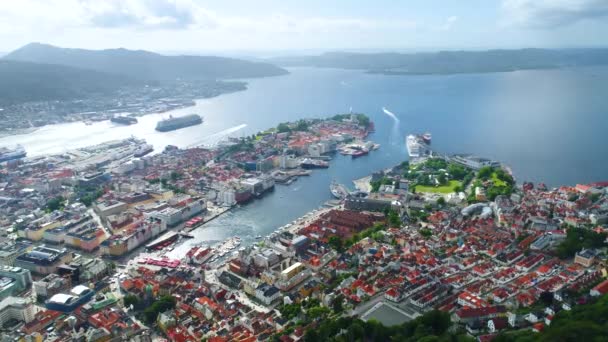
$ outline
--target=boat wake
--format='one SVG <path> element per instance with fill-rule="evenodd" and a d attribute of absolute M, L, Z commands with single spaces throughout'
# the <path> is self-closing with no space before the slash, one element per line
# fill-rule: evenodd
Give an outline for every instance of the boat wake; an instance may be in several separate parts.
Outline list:
<path fill-rule="evenodd" d="M 386 107 L 382 107 L 382 111 L 387 115 L 397 122 L 399 122 L 400 121 L 398 117 L 392 112 L 387 109 Z"/>
<path fill-rule="evenodd" d="M 397 146 L 401 140 L 399 130 L 400 132 L 400 121 L 398 117 L 392 112 L 387 109 L 386 107 L 382 107 L 382 111 L 388 116 L 394 120 L 393 124 L 389 137 L 389 143 L 392 145 Z"/>
<path fill-rule="evenodd" d="M 243 124 L 236 126 L 214 133 L 195 143 L 188 146 L 188 147 L 203 146 L 209 147 L 213 147 L 219 144 L 223 140 L 233 134 L 247 127 L 247 124 Z"/>

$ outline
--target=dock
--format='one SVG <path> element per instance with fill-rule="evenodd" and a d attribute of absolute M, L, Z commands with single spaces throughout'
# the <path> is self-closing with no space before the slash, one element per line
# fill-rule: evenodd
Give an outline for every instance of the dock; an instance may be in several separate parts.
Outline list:
<path fill-rule="evenodd" d="M 371 176 L 369 176 L 359 179 L 353 181 L 354 184 L 356 189 L 363 192 L 370 193 L 371 191 L 371 187 L 370 182 L 372 178 Z"/>

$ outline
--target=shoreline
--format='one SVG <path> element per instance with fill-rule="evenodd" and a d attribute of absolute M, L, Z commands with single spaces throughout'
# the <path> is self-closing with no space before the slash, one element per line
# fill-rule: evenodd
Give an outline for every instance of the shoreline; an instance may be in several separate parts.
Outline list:
<path fill-rule="evenodd" d="M 89 120 L 84 118 L 76 120 L 68 120 L 61 122 L 56 122 L 47 124 L 40 126 L 36 126 L 21 128 L 15 128 L 10 132 L 4 130 L 0 132 L 0 138 L 4 138 L 13 136 L 26 135 L 47 127 L 76 123 L 85 123 L 90 122 L 93 124 L 109 121 L 110 117 L 99 120 Z M 224 95 L 226 95 L 248 90 L 248 85 L 246 82 L 238 81 L 244 83 L 244 88 L 230 91 L 222 92 L 222 93 L 206 97 L 197 97 L 189 99 L 189 103 L 183 103 L 183 104 L 164 111 L 154 112 L 143 112 L 145 113 L 132 112 L 121 115 L 132 117 L 141 117 L 158 114 L 165 114 L 174 111 L 197 106 L 198 101 L 210 99 Z"/>

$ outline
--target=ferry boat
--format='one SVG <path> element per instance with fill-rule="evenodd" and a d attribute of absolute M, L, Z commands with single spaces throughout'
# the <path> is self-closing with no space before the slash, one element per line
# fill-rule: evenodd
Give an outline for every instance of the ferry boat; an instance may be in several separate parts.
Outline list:
<path fill-rule="evenodd" d="M 325 161 L 316 159 L 315 159 L 306 158 L 301 161 L 300 166 L 304 169 L 326 168 L 328 168 L 329 167 L 329 163 Z"/>
<path fill-rule="evenodd" d="M 113 123 L 115 123 L 125 125 L 130 125 L 138 123 L 138 121 L 136 118 L 127 116 L 115 116 L 117 117 L 113 117 L 109 120 Z"/>
<path fill-rule="evenodd" d="M 356 158 L 366 155 L 369 153 L 369 150 L 365 149 L 359 149 L 361 150 L 357 150 L 352 153 L 351 156 L 353 159 Z"/>

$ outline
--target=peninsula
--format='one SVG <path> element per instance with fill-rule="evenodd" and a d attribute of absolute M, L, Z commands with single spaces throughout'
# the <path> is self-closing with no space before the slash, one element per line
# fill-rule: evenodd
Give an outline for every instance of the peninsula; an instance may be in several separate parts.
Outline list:
<path fill-rule="evenodd" d="M 443 156 L 433 152 L 423 158 L 403 162 L 357 181 L 358 191 L 348 193 L 265 236 L 255 236 L 255 243 L 243 243 L 245 236 L 235 236 L 223 241 L 199 241 L 183 254 L 173 250 L 192 238 L 209 220 L 272 191 L 276 183 L 289 184 L 319 168 L 331 167 L 332 156 L 337 152 L 355 157 L 360 150 L 370 152 L 377 146 L 366 139 L 374 126 L 365 115 L 349 113 L 326 119 L 306 119 L 285 123 L 248 137 L 233 138 L 213 149 L 168 147 L 160 153 L 133 157 L 149 147 L 142 139 L 115 141 L 58 155 L 4 162 L 1 175 L 3 205 L 0 210 L 5 238 L 0 246 L 2 261 L 10 266 L 0 269 L 8 296 L 2 309 L 15 311 L 14 333 L 32 336 L 43 333 L 46 338 L 76 338 L 93 332 L 111 337 L 119 324 L 122 335 L 132 340 L 163 336 L 174 341 L 204 340 L 339 340 L 342 335 L 355 339 L 436 338 L 466 340 L 499 338 L 549 341 L 582 323 L 601 332 L 603 315 L 584 314 L 604 310 L 608 294 L 605 265 L 608 231 L 608 183 L 582 184 L 549 189 L 544 184 L 516 183 L 509 169 L 498 162 L 467 155 Z"/>

